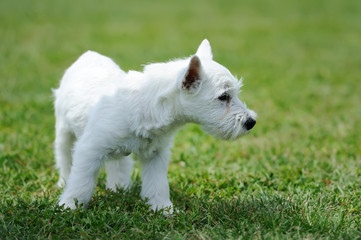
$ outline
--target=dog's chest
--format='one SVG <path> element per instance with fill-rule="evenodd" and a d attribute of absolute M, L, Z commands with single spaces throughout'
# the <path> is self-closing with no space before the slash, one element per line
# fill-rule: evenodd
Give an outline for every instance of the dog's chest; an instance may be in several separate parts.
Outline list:
<path fill-rule="evenodd" d="M 138 136 L 134 136 L 127 138 L 119 148 L 122 153 L 123 151 L 126 155 L 127 154 L 133 153 L 139 156 L 141 155 L 143 156 L 152 157 L 148 155 L 152 155 L 165 147 L 170 145 L 171 141 L 171 136 L 165 135 L 167 136 L 163 135 L 161 136 L 144 137 Z"/>
<path fill-rule="evenodd" d="M 141 153 L 152 151 L 150 150 L 156 147 L 152 138 L 146 138 L 134 136 L 131 137 L 127 138 L 126 141 L 123 140 L 121 145 L 119 147 L 120 151 L 124 152 L 126 154 L 134 153 L 137 155 Z"/>

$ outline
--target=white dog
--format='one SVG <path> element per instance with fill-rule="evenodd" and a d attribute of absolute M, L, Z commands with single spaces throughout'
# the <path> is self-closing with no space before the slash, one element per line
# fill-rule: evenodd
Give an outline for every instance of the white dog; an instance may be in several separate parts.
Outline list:
<path fill-rule="evenodd" d="M 142 184 L 141 197 L 148 200 L 152 210 L 167 209 L 172 213 L 173 209 L 169 194 L 167 174 L 173 135 L 180 126 L 190 122 L 200 124 L 206 132 L 222 139 L 234 139 L 247 133 L 255 124 L 256 114 L 238 99 L 238 95 L 241 84 L 227 69 L 213 60 L 209 41 L 203 40 L 195 55 L 186 59 L 146 65 L 143 72 L 130 71 L 126 74 L 109 58 L 90 51 L 83 54 L 65 73 L 58 89 L 54 91 L 55 97 L 56 132 L 55 147 L 56 164 L 60 171 L 59 186 L 66 186 L 58 204 L 75 209 L 75 199 L 86 206 L 91 198 L 99 168 L 105 163 L 107 174 L 107 187 L 114 190 L 118 187 L 126 188 L 130 185 L 133 162 L 129 155 L 134 152 L 140 160 Z"/>

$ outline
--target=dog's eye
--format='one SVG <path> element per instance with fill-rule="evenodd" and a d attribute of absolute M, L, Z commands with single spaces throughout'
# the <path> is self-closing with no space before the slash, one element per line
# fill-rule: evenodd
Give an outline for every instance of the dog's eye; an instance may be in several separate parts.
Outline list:
<path fill-rule="evenodd" d="M 227 93 L 223 93 L 222 95 L 217 98 L 221 101 L 227 101 L 227 103 L 230 99 L 231 98 L 229 94 Z"/>

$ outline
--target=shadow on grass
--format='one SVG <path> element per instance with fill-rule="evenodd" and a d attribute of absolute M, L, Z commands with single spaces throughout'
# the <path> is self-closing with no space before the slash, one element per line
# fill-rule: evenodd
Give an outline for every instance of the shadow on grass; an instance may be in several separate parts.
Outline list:
<path fill-rule="evenodd" d="M 16 198 L 3 201 L 4 205 L 0 209 L 0 239 L 21 238 L 62 238 L 77 239 L 82 237 L 87 238 L 107 238 L 122 237 L 140 239 L 185 238 L 199 239 L 204 238 L 240 238 L 284 237 L 303 238 L 309 237 L 324 238 L 352 238 L 361 232 L 356 229 L 347 229 L 349 224 L 342 218 L 338 220 L 331 215 L 321 211 L 305 209 L 301 203 L 275 195 L 262 195 L 245 198 L 227 200 L 220 198 L 211 200 L 207 197 L 199 198 L 184 195 L 180 192 L 173 192 L 174 205 L 178 207 L 179 212 L 170 217 L 166 217 L 162 214 L 149 211 L 147 205 L 139 198 L 140 185 L 135 183 L 129 191 L 120 190 L 116 193 L 98 188 L 89 205 L 88 209 L 79 208 L 74 211 L 58 207 L 54 198 L 38 198 L 34 200 L 28 199 Z"/>

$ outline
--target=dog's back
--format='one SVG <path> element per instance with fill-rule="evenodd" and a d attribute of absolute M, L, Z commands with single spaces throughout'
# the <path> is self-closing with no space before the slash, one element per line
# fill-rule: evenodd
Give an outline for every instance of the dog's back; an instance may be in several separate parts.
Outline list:
<path fill-rule="evenodd" d="M 60 87 L 54 91 L 55 99 L 55 112 L 57 121 L 62 121 L 77 135 L 81 134 L 87 122 L 87 120 L 91 107 L 95 105 L 102 96 L 111 95 L 118 87 L 121 80 L 127 75 L 122 69 L 109 58 L 95 52 L 87 51 L 74 62 L 66 71 L 60 83 Z"/>

